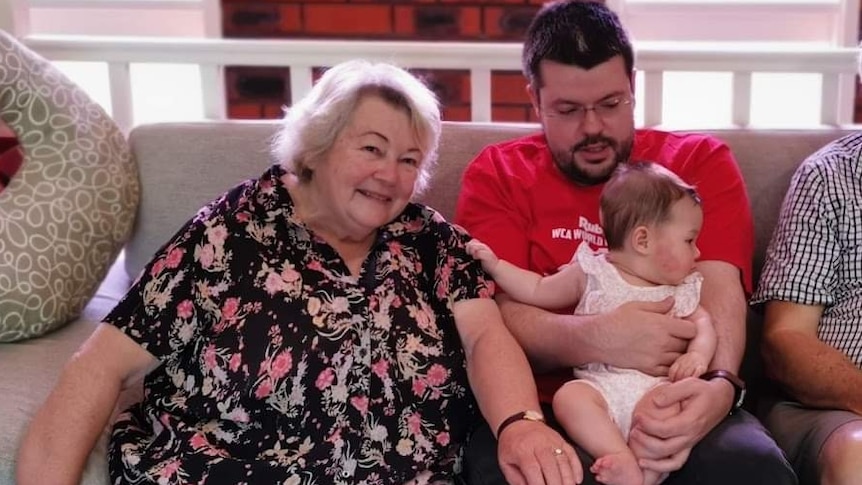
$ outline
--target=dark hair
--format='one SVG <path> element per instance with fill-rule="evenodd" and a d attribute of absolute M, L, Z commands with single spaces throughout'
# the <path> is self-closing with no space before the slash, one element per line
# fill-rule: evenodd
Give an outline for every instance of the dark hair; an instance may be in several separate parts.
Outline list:
<path fill-rule="evenodd" d="M 622 248 L 625 240 L 634 228 L 642 225 L 661 224 L 669 219 L 672 205 L 684 197 L 689 197 L 700 206 L 701 200 L 694 187 L 666 168 L 656 163 L 643 161 L 620 164 L 603 189 L 600 201 L 600 219 L 609 250 Z"/>
<path fill-rule="evenodd" d="M 539 68 L 540 62 L 545 59 L 586 69 L 590 69 L 618 55 L 622 56 L 628 76 L 631 79 L 634 62 L 633 50 L 627 34 L 616 14 L 602 3 L 596 1 L 574 0 L 560 0 L 547 3 L 539 10 L 528 28 L 522 54 L 522 64 L 524 75 L 536 91 L 541 87 Z"/>

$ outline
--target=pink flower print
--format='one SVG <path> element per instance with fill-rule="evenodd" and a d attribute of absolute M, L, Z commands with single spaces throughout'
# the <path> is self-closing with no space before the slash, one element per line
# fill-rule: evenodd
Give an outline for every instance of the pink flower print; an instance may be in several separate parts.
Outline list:
<path fill-rule="evenodd" d="M 355 396 L 350 399 L 350 401 L 354 408 L 358 410 L 363 416 L 367 413 L 368 407 L 369 402 L 367 396 Z"/>
<path fill-rule="evenodd" d="M 250 215 L 246 212 L 240 212 L 236 214 L 236 217 L 237 221 L 242 222 L 246 222 L 250 220 Z"/>
<path fill-rule="evenodd" d="M 274 379 L 280 379 L 289 372 L 292 367 L 292 358 L 288 351 L 283 351 L 272 361 L 270 376 Z"/>
<path fill-rule="evenodd" d="M 422 396 L 426 392 L 427 386 L 424 380 L 420 379 L 414 379 L 412 385 L 412 390 L 416 396 Z"/>
<path fill-rule="evenodd" d="M 282 279 L 286 282 L 292 282 L 296 281 L 300 278 L 300 274 L 294 269 L 289 266 L 284 268 L 281 275 Z"/>
<path fill-rule="evenodd" d="M 164 260 L 160 259 L 156 261 L 155 262 L 151 268 L 150 275 L 154 277 L 158 276 L 163 270 L 165 266 Z"/>
<path fill-rule="evenodd" d="M 273 295 L 282 290 L 283 285 L 283 281 L 281 277 L 277 274 L 271 271 L 267 276 L 265 283 L 266 290 L 269 295 Z"/>
<path fill-rule="evenodd" d="M 400 308 L 402 305 L 402 301 L 400 297 L 398 296 L 394 296 L 396 297 L 391 298 L 390 304 L 392 308 Z"/>
<path fill-rule="evenodd" d="M 377 375 L 381 380 L 387 377 L 388 370 L 389 364 L 386 360 L 381 359 L 376 362 L 372 364 L 372 370 L 375 375 Z"/>
<path fill-rule="evenodd" d="M 228 298 L 225 302 L 221 310 L 222 314 L 222 318 L 226 319 L 230 319 L 234 318 L 239 307 L 239 302 L 238 298 Z"/>
<path fill-rule="evenodd" d="M 272 391 L 273 387 L 273 382 L 269 378 L 265 378 L 258 386 L 255 391 L 255 395 L 258 399 L 262 399 L 268 397 Z"/>
<path fill-rule="evenodd" d="M 313 316 L 317 315 L 320 310 L 322 306 L 321 299 L 314 297 L 309 297 L 307 304 L 307 310 L 309 315 Z"/>
<path fill-rule="evenodd" d="M 166 262 L 167 267 L 173 269 L 178 267 L 182 260 L 184 252 L 181 248 L 173 248 L 169 253 L 167 257 Z"/>
<path fill-rule="evenodd" d="M 431 323 L 431 317 L 428 311 L 424 308 L 417 308 L 411 313 L 420 328 L 428 328 Z"/>
<path fill-rule="evenodd" d="M 177 315 L 183 319 L 187 319 L 191 317 L 193 313 L 193 305 L 191 301 L 187 299 L 179 303 L 177 307 Z"/>
<path fill-rule="evenodd" d="M 227 236 L 227 232 L 226 228 L 222 225 L 217 225 L 212 227 L 207 230 L 207 234 L 209 241 L 213 244 L 217 246 L 222 246 Z"/>
<path fill-rule="evenodd" d="M 331 306 L 333 313 L 346 313 L 349 309 L 349 305 L 348 300 L 344 297 L 337 297 L 332 300 Z"/>
<path fill-rule="evenodd" d="M 312 260 L 306 265 L 309 270 L 321 272 L 323 268 L 319 260 Z"/>
<path fill-rule="evenodd" d="M 389 250 L 393 255 L 394 256 L 398 257 L 402 255 L 403 254 L 402 249 L 402 245 L 398 242 L 391 242 L 389 245 Z"/>
<path fill-rule="evenodd" d="M 204 352 L 204 363 L 207 370 L 211 370 L 217 367 L 216 355 L 215 346 L 212 344 L 210 344 L 205 347 Z"/>
<path fill-rule="evenodd" d="M 427 373 L 426 377 L 429 384 L 433 386 L 439 386 L 445 383 L 448 376 L 448 370 L 443 366 L 439 364 L 435 364 L 430 367 Z"/>
<path fill-rule="evenodd" d="M 320 391 L 330 386 L 334 380 L 334 373 L 332 368 L 327 368 L 321 371 L 316 380 L 315 385 Z"/>
<path fill-rule="evenodd" d="M 209 447 L 209 443 L 202 433 L 195 433 L 190 440 L 190 444 L 194 450 L 198 450 L 205 447 Z"/>
<path fill-rule="evenodd" d="M 198 254 L 198 258 L 201 265 L 205 268 L 212 267 L 215 259 L 214 247 L 210 244 L 205 244 L 200 250 Z"/>
<path fill-rule="evenodd" d="M 450 440 L 450 436 L 448 432 L 443 431 L 443 432 L 438 433 L 436 437 L 436 442 L 442 446 L 445 446 L 449 444 Z"/>
<path fill-rule="evenodd" d="M 180 467 L 179 459 L 174 459 L 164 465 L 164 466 L 159 473 L 159 477 L 163 479 L 169 479 L 176 474 Z"/>
<path fill-rule="evenodd" d="M 491 280 L 486 280 L 486 286 L 480 289 L 479 294 L 479 298 L 491 298 L 495 295 L 496 289 L 495 283 Z"/>
<path fill-rule="evenodd" d="M 328 437 L 327 436 L 326 441 L 334 444 L 339 442 L 341 439 L 341 430 L 342 429 L 338 428 Z"/>
<path fill-rule="evenodd" d="M 239 369 L 241 362 L 241 355 L 238 353 L 234 353 L 231 357 L 229 361 L 229 367 L 231 371 L 235 372 Z"/>
<path fill-rule="evenodd" d="M 412 413 L 407 419 L 408 430 L 413 434 L 419 434 L 421 430 L 421 415 L 418 413 Z"/>

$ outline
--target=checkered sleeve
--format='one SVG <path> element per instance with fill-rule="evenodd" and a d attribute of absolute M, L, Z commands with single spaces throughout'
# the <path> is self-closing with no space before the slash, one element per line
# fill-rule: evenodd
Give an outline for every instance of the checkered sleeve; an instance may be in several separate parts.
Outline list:
<path fill-rule="evenodd" d="M 834 301 L 836 266 L 839 262 L 839 243 L 836 232 L 836 226 L 834 193 L 830 189 L 821 165 L 812 158 L 799 167 L 793 178 L 782 207 L 778 222 L 768 249 L 758 288 L 752 298 L 752 304 L 772 300 L 778 300 L 810 305 L 830 305 Z"/>

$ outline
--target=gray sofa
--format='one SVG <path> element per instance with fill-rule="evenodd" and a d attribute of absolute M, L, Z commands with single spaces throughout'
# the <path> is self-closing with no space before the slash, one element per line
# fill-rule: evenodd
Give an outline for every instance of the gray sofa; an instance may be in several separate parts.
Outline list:
<path fill-rule="evenodd" d="M 176 229 L 202 205 L 238 181 L 257 175 L 268 165 L 268 139 L 277 125 L 269 122 L 202 122 L 198 123 L 170 123 L 138 126 L 129 134 L 129 141 L 140 173 L 141 197 L 135 228 L 125 251 L 78 319 L 56 331 L 35 339 L 0 345 L 0 485 L 14 484 L 15 453 L 25 427 L 54 384 L 66 361 L 91 332 L 105 313 L 109 311 L 153 252 L 174 233 Z M 789 179 L 798 163 L 823 144 L 844 134 L 850 130 L 826 129 L 805 131 L 736 130 L 714 132 L 731 146 L 741 166 L 748 188 L 756 224 L 756 267 L 760 266 Z M 447 217 L 452 217 L 463 166 L 486 144 L 538 130 L 536 125 L 457 123 L 445 123 L 438 169 L 422 201 L 438 209 Z M 105 451 L 106 432 L 90 458 L 83 480 L 84 484 L 108 484 Z M 756 387 L 757 363 L 755 345 L 750 345 L 744 374 Z M 749 325 L 756 337 L 757 318 L 752 314 Z M 133 394 L 123 399 L 135 399 Z"/>

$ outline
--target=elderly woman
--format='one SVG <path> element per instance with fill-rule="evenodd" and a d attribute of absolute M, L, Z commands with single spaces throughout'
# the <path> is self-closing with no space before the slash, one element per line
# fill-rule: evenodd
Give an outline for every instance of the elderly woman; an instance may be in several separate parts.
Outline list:
<path fill-rule="evenodd" d="M 411 74 L 390 65 L 351 61 L 328 70 L 308 95 L 289 110 L 272 148 L 278 163 L 258 178 L 239 185 L 201 210 L 151 261 L 133 287 L 73 359 L 32 424 L 20 452 L 19 483 L 77 483 L 91 448 L 108 420 L 121 389 L 145 375 L 145 399 L 121 414 L 113 426 L 109 456 L 113 484 L 170 483 L 362 484 L 449 483 L 461 469 L 462 446 L 479 410 L 510 444 L 499 458 L 510 483 L 559 484 L 580 482 L 582 473 L 575 451 L 530 411 L 540 409 L 526 357 L 505 329 L 492 297 L 493 285 L 464 249 L 469 237 L 430 209 L 409 201 L 427 184 L 441 130 L 438 104 L 433 94 Z"/>

